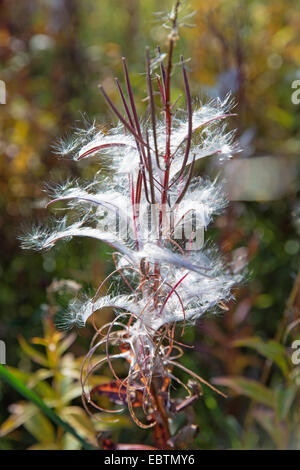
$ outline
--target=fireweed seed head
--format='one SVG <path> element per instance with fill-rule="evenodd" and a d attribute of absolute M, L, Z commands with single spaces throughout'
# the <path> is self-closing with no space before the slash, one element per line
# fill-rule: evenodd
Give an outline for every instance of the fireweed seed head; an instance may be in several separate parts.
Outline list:
<path fill-rule="evenodd" d="M 137 390 L 143 393 L 144 412 L 153 407 L 152 379 L 164 378 L 169 388 L 172 381 L 180 383 L 172 369 L 183 366 L 177 361 L 179 347 L 175 345 L 175 325 L 194 324 L 203 314 L 218 312 L 233 296 L 233 289 L 242 279 L 242 273 L 232 271 L 215 248 L 209 247 L 204 238 L 208 225 L 228 205 L 221 181 L 194 177 L 194 165 L 197 160 L 210 156 L 223 160 L 231 157 L 238 149 L 234 141 L 234 131 L 228 130 L 227 123 L 233 103 L 230 97 L 192 105 L 185 63 L 182 57 L 180 63 L 184 86 L 186 112 L 172 107 L 170 90 L 173 46 L 177 40 L 179 24 L 177 20 L 179 5 L 177 1 L 177 8 L 164 19 L 170 27 L 168 62 L 164 64 L 164 56 L 161 52 L 152 62 L 148 49 L 146 53 L 146 81 L 148 93 L 147 119 L 141 120 L 138 115 L 126 61 L 123 62 L 126 91 L 116 82 L 123 109 L 119 110 L 101 86 L 99 90 L 119 123 L 114 127 L 92 123 L 74 131 L 72 138 L 57 143 L 55 151 L 62 156 L 70 156 L 77 162 L 83 160 L 99 161 L 104 171 L 98 171 L 91 181 L 72 179 L 48 190 L 50 198 L 48 204 L 54 212 L 57 208 L 63 216 L 52 221 L 48 228 L 34 227 L 30 233 L 22 237 L 22 247 L 28 249 L 49 249 L 62 240 L 69 240 L 75 237 L 91 237 L 112 247 L 113 270 L 100 284 L 94 297 L 75 298 L 65 313 L 60 315 L 57 322 L 59 328 L 84 327 L 90 318 L 96 332 L 82 369 L 86 377 L 82 379 L 84 400 L 91 404 L 91 397 L 85 389 L 89 376 L 104 365 L 108 365 L 113 375 L 127 390 L 126 400 L 134 421 L 142 427 L 153 426 L 141 423 L 135 414 L 131 396 Z M 111 321 L 99 328 L 95 319 L 100 319 L 104 308 L 111 308 L 116 314 Z M 124 360 L 128 370 L 126 378 L 118 378 L 112 362 Z M 105 350 L 105 357 L 94 367 L 91 358 L 99 348 Z M 105 295 L 99 295 L 110 284 Z M 163 113 L 157 110 L 158 100 Z M 183 369 L 195 377 L 194 372 Z"/>

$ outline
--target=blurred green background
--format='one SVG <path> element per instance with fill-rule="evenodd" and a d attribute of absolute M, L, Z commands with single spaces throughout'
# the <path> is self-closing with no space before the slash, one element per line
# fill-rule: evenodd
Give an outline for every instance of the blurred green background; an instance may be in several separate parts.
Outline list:
<path fill-rule="evenodd" d="M 297 366 L 291 363 L 291 342 L 298 334 L 295 329 L 287 336 L 284 329 L 299 317 L 300 203 L 298 197 L 300 134 L 300 107 L 291 101 L 293 80 L 300 79 L 300 14 L 298 1 L 270 0 L 220 1 L 191 0 L 188 5 L 197 12 L 190 21 L 195 27 L 182 29 L 176 52 L 192 58 L 188 64 L 193 96 L 224 96 L 230 91 L 237 100 L 236 115 L 231 121 L 243 148 L 241 159 L 266 156 L 286 161 L 293 168 L 294 179 L 275 200 L 253 201 L 233 201 L 208 235 L 218 242 L 225 256 L 231 261 L 243 259 L 249 263 L 249 274 L 245 284 L 235 293 L 236 299 L 224 315 L 201 320 L 195 327 L 187 330 L 184 341 L 195 346 L 195 352 L 186 351 L 182 362 L 207 379 L 219 378 L 219 384 L 229 385 L 227 401 L 207 390 L 195 406 L 195 418 L 200 431 L 190 447 L 211 449 L 226 448 L 300 448 L 299 377 Z M 115 76 L 122 77 L 121 56 L 127 56 L 140 113 L 144 110 L 146 87 L 144 73 L 144 47 L 165 46 L 167 33 L 152 13 L 171 8 L 171 0 L 23 0 L 0 0 L 0 79 L 5 82 L 7 91 L 6 104 L 0 104 L 0 233 L 1 241 L 0 290 L 0 338 L 7 343 L 7 365 L 19 370 L 24 382 L 51 401 L 51 387 L 60 398 L 53 406 L 88 437 L 94 433 L 80 407 L 77 378 L 79 358 L 87 352 L 91 332 L 89 328 L 79 331 L 75 342 L 68 347 L 67 369 L 76 371 L 64 381 L 60 355 L 51 359 L 51 344 L 59 344 L 51 323 L 55 305 L 48 288 L 53 280 L 74 279 L 89 291 L 99 285 L 111 267 L 108 247 L 87 240 L 68 243 L 45 253 L 22 252 L 15 237 L 33 221 L 45 222 L 50 214 L 44 208 L 46 183 L 60 181 L 71 176 L 89 178 L 98 167 L 56 158 L 51 146 L 84 120 L 113 121 L 96 87 L 101 81 L 112 98 L 118 100 L 113 81 Z M 0 421 L 2 428 L 1 449 L 46 448 L 76 448 L 76 444 L 41 416 L 37 417 L 17 393 L 0 383 Z M 151 435 L 132 424 L 125 416 L 118 425 L 104 427 L 116 441 L 151 443 Z M 44 337 L 44 343 L 34 340 L 38 352 L 46 347 L 46 364 L 27 347 L 33 337 Z M 214 173 L 215 169 L 209 160 L 199 168 L 200 174 Z M 174 81 L 174 95 L 180 94 L 180 74 Z M 36 375 L 39 366 L 52 373 Z M 62 410 L 68 406 L 74 406 L 73 414 Z M 69 390 L 68 400 L 64 399 L 65 387 Z"/>

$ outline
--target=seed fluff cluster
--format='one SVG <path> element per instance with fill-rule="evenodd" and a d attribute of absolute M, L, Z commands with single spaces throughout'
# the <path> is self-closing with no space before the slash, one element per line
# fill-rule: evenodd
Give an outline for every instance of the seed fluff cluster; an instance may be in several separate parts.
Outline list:
<path fill-rule="evenodd" d="M 203 234 L 215 215 L 220 213 L 227 203 L 219 182 L 193 176 L 196 160 L 211 156 L 227 160 L 236 151 L 233 132 L 227 131 L 225 123 L 230 115 L 231 102 L 229 98 L 199 104 L 193 110 L 185 62 L 182 57 L 180 61 L 186 110 L 177 110 L 171 102 L 172 55 L 176 40 L 177 17 L 172 15 L 168 55 L 160 53 L 151 61 L 148 48 L 146 54 L 146 71 L 148 103 L 145 119 L 141 120 L 138 115 L 126 62 L 123 58 L 126 94 L 116 79 L 122 110 L 116 107 L 102 87 L 100 89 L 111 110 L 118 119 L 118 126 L 108 130 L 94 124 L 84 131 L 76 131 L 70 142 L 61 141 L 58 151 L 63 155 L 71 154 L 75 161 L 99 158 L 104 169 L 96 174 L 93 181 L 84 184 L 78 180 L 70 180 L 51 191 L 51 200 L 48 204 L 64 203 L 65 215 L 46 229 L 37 228 L 23 238 L 23 248 L 50 249 L 60 240 L 75 237 L 92 237 L 113 247 L 114 269 L 99 287 L 93 298 L 74 299 L 59 322 L 60 328 L 83 327 L 90 317 L 96 332 L 82 368 L 82 382 L 85 404 L 91 404 L 99 410 L 103 410 L 94 400 L 88 385 L 90 375 L 107 364 L 119 386 L 120 402 L 127 405 L 135 422 L 143 428 L 155 426 L 155 418 L 149 420 L 157 406 L 154 396 L 154 383 L 158 381 L 169 397 L 171 382 L 182 385 L 190 396 L 190 387 L 177 378 L 174 369 L 179 368 L 202 382 L 206 382 L 176 360 L 182 355 L 181 343 L 175 339 L 176 325 L 181 325 L 180 331 L 206 313 L 226 308 L 226 303 L 232 296 L 232 287 L 241 281 L 241 274 L 233 274 L 220 257 L 216 248 L 208 247 L 203 241 Z M 115 318 L 108 324 L 97 327 L 95 314 L 108 306 L 116 312 Z M 143 395 L 143 408 L 147 423 L 137 416 L 135 398 L 137 391 Z M 119 378 L 113 361 L 123 361 L 127 366 L 127 377 Z M 102 346 L 106 352 L 105 358 L 94 360 L 94 353 Z M 117 285 L 117 289 L 108 289 L 106 295 L 100 295 L 106 283 Z M 120 397 L 122 389 L 126 391 L 125 398 Z M 123 407 L 109 411 L 120 412 Z"/>

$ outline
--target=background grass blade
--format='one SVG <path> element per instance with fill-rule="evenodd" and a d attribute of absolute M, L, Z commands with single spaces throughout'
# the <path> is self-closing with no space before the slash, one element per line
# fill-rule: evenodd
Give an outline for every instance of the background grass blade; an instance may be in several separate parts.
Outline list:
<path fill-rule="evenodd" d="M 0 363 L 0 377 L 21 394 L 25 398 L 33 403 L 42 410 L 42 411 L 53 423 L 62 428 L 68 433 L 72 434 L 82 445 L 85 450 L 95 450 L 95 448 L 88 443 L 79 435 L 75 429 L 66 422 L 59 417 L 38 395 L 28 388 L 21 382 L 4 366 Z"/>

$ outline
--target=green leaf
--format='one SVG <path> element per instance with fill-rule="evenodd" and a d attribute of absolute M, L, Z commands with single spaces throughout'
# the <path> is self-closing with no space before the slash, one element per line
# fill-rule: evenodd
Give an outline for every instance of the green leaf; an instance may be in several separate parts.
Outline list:
<path fill-rule="evenodd" d="M 37 372 L 29 374 L 24 373 L 15 368 L 11 367 L 7 367 L 7 370 L 18 380 L 28 387 L 33 389 L 40 395 L 45 399 L 50 400 L 56 400 L 56 395 L 55 390 L 51 387 L 49 383 L 45 382 L 45 378 L 46 373 L 44 374 L 39 371 L 45 371 L 45 369 L 39 369 Z M 49 376 L 54 373 L 47 371 L 49 372 Z"/>
<path fill-rule="evenodd" d="M 37 386 L 40 382 L 44 381 L 54 375 L 54 373 L 52 370 L 44 369 L 39 369 L 39 370 L 35 372 L 30 375 L 30 379 L 28 380 L 27 385 L 29 388 L 33 388 Z"/>
<path fill-rule="evenodd" d="M 101 422 L 99 419 L 93 424 L 98 432 L 104 431 L 108 431 L 111 432 L 116 429 L 120 429 L 126 427 L 126 428 L 130 428 L 134 425 L 132 421 L 128 416 L 124 415 L 120 415 L 112 417 L 112 415 L 107 413 L 96 413 L 94 418 L 101 418 Z"/>
<path fill-rule="evenodd" d="M 70 402 L 74 399 L 80 397 L 82 394 L 82 389 L 81 385 L 78 385 L 70 384 L 61 398 L 61 402 L 64 404 L 68 404 Z"/>
<path fill-rule="evenodd" d="M 73 436 L 69 434 L 65 434 L 62 439 L 62 448 L 65 450 L 80 450 L 80 444 Z"/>
<path fill-rule="evenodd" d="M 95 449 L 83 439 L 81 435 L 79 435 L 75 429 L 66 422 L 59 417 L 38 395 L 28 388 L 9 371 L 4 365 L 0 364 L 0 377 L 16 390 L 24 397 L 29 400 L 37 406 L 53 423 L 62 428 L 67 432 L 71 434 L 80 442 L 84 449 L 89 450 Z"/>
<path fill-rule="evenodd" d="M 55 432 L 54 428 L 49 419 L 45 417 L 42 413 L 38 411 L 37 413 L 32 416 L 24 422 L 24 427 L 36 438 L 38 442 L 51 443 L 55 442 Z"/>
<path fill-rule="evenodd" d="M 277 400 L 277 415 L 279 420 L 285 420 L 289 412 L 295 398 L 296 394 L 296 387 L 291 387 L 281 390 L 277 390 L 276 394 Z"/>
<path fill-rule="evenodd" d="M 251 348 L 255 350 L 266 358 L 269 359 L 277 365 L 281 370 L 284 376 L 288 378 L 290 371 L 289 364 L 287 358 L 285 348 L 279 343 L 273 340 L 265 341 L 258 337 L 249 337 L 251 338 L 246 338 L 235 341 L 232 344 L 237 347 L 247 347 Z"/>
<path fill-rule="evenodd" d="M 57 444 L 53 443 L 49 443 L 43 442 L 44 443 L 35 444 L 29 447 L 28 450 L 43 450 L 41 451 L 50 450 L 61 450 Z M 68 436 L 69 436 L 69 434 L 65 435 Z M 78 442 L 77 440 L 76 442 Z"/>
<path fill-rule="evenodd" d="M 38 411 L 37 407 L 31 403 L 25 402 L 20 402 L 10 406 L 9 410 L 13 413 L 0 425 L 0 438 L 7 435 L 16 429 L 21 426 L 29 419 Z"/>
<path fill-rule="evenodd" d="M 48 367 L 48 360 L 46 356 L 45 356 L 30 345 L 27 342 L 23 337 L 19 337 L 19 342 L 21 347 L 26 354 L 35 362 L 45 367 Z"/>
<path fill-rule="evenodd" d="M 263 410 L 254 410 L 253 415 L 256 420 L 260 425 L 269 435 L 273 440 L 277 447 L 277 448 L 282 449 L 286 448 L 286 431 L 284 426 L 278 424 L 275 420 L 275 414 L 270 410 Z"/>
<path fill-rule="evenodd" d="M 276 408 L 276 397 L 273 391 L 269 389 L 255 380 L 237 376 L 231 377 L 218 377 L 213 380 L 214 383 L 232 388 L 236 393 L 246 396 L 251 399 L 257 402 L 268 406 L 272 408 Z"/>
<path fill-rule="evenodd" d="M 82 408 L 75 406 L 71 406 L 62 408 L 61 413 L 61 417 L 76 429 L 80 432 L 80 434 L 90 441 L 97 445 L 95 434 L 96 434 L 95 429 L 90 418 L 87 414 Z"/>

